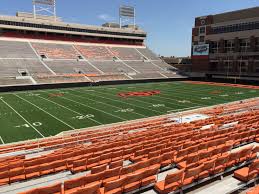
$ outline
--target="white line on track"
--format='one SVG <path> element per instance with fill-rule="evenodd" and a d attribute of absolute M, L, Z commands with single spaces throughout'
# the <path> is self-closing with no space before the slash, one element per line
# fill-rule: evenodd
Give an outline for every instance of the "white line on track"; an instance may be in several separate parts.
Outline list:
<path fill-rule="evenodd" d="M 3 145 L 4 144 L 6 143 L 4 142 L 2 137 L 0 135 L 0 139 Z"/>
<path fill-rule="evenodd" d="M 81 96 L 74 94 L 69 93 L 72 95 L 78 96 L 78 97 L 86 99 L 93 101 L 98 102 L 102 104 L 104 104 L 108 106 L 120 109 L 124 109 L 123 108 L 109 104 L 104 103 L 99 101 L 96 101 L 92 99 L 86 98 L 88 97 Z M 138 113 L 134 111 L 132 112 L 134 113 L 141 116 L 145 117 L 149 117 L 148 116 Z M 76 90 L 70 89 L 69 90 L 77 92 L 81 94 L 85 94 L 87 93 L 83 93 Z M 104 97 L 100 96 L 98 96 L 102 98 Z M 92 95 L 88 94 L 86 95 L 90 95 L 90 96 Z M 111 100 L 110 98 L 109 100 Z"/>
<path fill-rule="evenodd" d="M 81 116 L 85 116 L 84 115 L 78 112 L 71 109 L 60 104 L 48 99 L 41 96 L 38 96 L 38 97 L 47 101 L 55 104 L 63 108 L 75 113 Z M 96 120 L 91 118 L 86 118 L 93 121 L 101 125 L 104 124 Z"/>
<path fill-rule="evenodd" d="M 18 112 L 10 105 L 2 99 L 0 100 L 5 104 L 11 109 L 18 115 L 31 127 L 37 132 L 40 136 L 45 137 L 42 133 L 38 130 L 28 121 Z"/>
<path fill-rule="evenodd" d="M 99 109 L 92 107 L 82 103 L 76 101 L 69 98 L 67 98 L 63 96 L 64 97 L 60 97 L 66 99 L 70 101 L 81 105 L 95 110 L 101 112 L 102 112 L 109 115 L 113 117 L 119 118 L 121 120 L 126 121 L 128 120 L 123 118 L 112 114 Z"/>
<path fill-rule="evenodd" d="M 41 108 L 27 100 L 15 94 L 12 94 L 24 101 L 32 105 L 38 109 L 49 115 L 54 118 L 60 122 L 64 124 L 72 129 L 74 129 L 76 128 L 72 126 L 61 120 L 50 113 Z"/>

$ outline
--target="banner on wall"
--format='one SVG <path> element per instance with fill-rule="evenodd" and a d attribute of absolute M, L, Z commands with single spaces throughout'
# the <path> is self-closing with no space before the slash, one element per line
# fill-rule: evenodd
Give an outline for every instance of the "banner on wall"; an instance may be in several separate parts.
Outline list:
<path fill-rule="evenodd" d="M 209 54 L 209 44 L 204 44 L 202 45 L 194 45 L 193 48 L 193 56 L 208 56 Z"/>

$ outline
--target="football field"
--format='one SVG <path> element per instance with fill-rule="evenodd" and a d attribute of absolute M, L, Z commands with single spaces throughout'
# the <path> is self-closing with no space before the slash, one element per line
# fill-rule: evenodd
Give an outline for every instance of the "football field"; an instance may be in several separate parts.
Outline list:
<path fill-rule="evenodd" d="M 56 89 L 6 93 L 0 93 L 0 143 L 2 144 L 24 140 L 53 136 L 63 131 L 78 129 L 100 125 L 114 123 L 166 114 L 193 109 L 255 97 L 259 97 L 259 90 L 255 90 L 225 86 L 198 85 L 181 82 L 167 82 L 165 83 L 151 83 L 110 86 L 88 87 L 64 89 Z M 159 92 L 151 95 L 147 95 L 153 91 Z M 133 93 L 134 95 L 128 96 Z"/>

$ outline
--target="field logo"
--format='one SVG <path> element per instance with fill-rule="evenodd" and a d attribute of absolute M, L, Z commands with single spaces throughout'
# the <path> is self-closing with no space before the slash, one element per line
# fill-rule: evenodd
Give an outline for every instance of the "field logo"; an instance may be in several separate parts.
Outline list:
<path fill-rule="evenodd" d="M 60 97 L 64 96 L 64 93 L 60 92 L 62 93 L 52 93 L 47 96 L 49 97 Z"/>
<path fill-rule="evenodd" d="M 124 98 L 133 97 L 145 97 L 149 96 L 158 95 L 161 93 L 159 90 L 154 90 L 152 91 L 147 91 L 131 92 L 124 93 L 120 93 L 117 95 Z"/>

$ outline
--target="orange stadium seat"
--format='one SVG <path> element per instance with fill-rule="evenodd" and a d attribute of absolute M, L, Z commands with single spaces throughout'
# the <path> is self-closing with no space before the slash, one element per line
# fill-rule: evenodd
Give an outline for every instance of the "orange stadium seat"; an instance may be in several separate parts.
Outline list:
<path fill-rule="evenodd" d="M 246 182 L 256 177 L 257 175 L 258 177 L 259 171 L 259 159 L 255 160 L 249 167 L 245 167 L 241 169 L 235 171 L 234 173 L 234 177 L 242 181 Z"/>
<path fill-rule="evenodd" d="M 79 188 L 74 192 L 71 194 L 101 194 L 101 189 L 100 191 L 101 183 L 93 183 L 91 184 L 90 184 L 82 188 Z"/>
<path fill-rule="evenodd" d="M 259 186 L 257 186 L 249 190 L 246 194 L 258 194 L 259 192 Z"/>
<path fill-rule="evenodd" d="M 181 170 L 167 175 L 164 181 L 161 181 L 155 184 L 155 189 L 158 193 L 163 194 L 169 193 L 178 189 L 182 186 L 182 181 L 184 174 L 184 169 Z"/>

